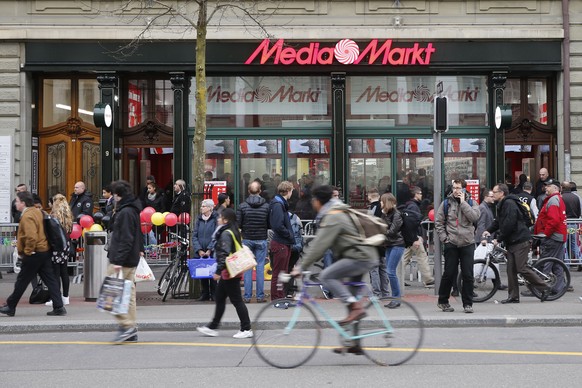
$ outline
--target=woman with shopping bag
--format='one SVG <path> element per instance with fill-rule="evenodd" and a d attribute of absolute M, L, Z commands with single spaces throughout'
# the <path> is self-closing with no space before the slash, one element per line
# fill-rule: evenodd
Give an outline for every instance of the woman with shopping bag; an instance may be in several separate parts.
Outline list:
<path fill-rule="evenodd" d="M 229 256 L 237 251 L 237 246 L 242 246 L 242 239 L 236 221 L 236 215 L 233 209 L 226 208 L 219 215 L 217 221 L 218 226 L 214 237 L 216 241 L 215 250 L 215 256 L 217 264 L 217 268 L 213 277 L 217 282 L 214 299 L 216 304 L 214 316 L 212 320 L 208 325 L 197 328 L 197 331 L 207 336 L 215 337 L 219 334 L 217 330 L 225 310 L 227 296 L 231 303 L 236 309 L 241 324 L 240 329 L 233 337 L 238 339 L 251 338 L 253 334 L 247 308 L 242 298 L 241 288 L 240 284 L 242 273 L 232 278 L 230 276 L 226 266 L 226 261 Z"/>

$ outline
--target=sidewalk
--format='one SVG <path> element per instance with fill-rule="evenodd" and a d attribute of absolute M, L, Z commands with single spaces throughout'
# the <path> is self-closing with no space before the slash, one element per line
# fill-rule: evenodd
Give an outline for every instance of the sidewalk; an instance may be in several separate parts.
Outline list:
<path fill-rule="evenodd" d="M 434 289 L 425 289 L 416 282 L 410 282 L 411 286 L 406 288 L 405 300 L 409 301 L 417 308 L 423 319 L 426 327 L 464 327 L 487 326 L 505 327 L 526 326 L 579 326 L 582 322 L 582 304 L 578 298 L 582 293 L 582 272 L 572 272 L 572 283 L 576 291 L 569 292 L 557 301 L 541 303 L 537 298 L 522 297 L 520 304 L 503 305 L 494 301 L 507 298 L 507 291 L 498 291 L 492 299 L 484 303 L 474 303 L 474 314 L 464 314 L 460 298 L 451 298 L 450 303 L 457 311 L 450 313 L 445 313 L 436 308 L 437 298 L 434 294 Z M 0 315 L 0 333 L 52 332 L 61 331 L 71 332 L 80 331 L 116 331 L 115 319 L 110 315 L 97 310 L 94 302 L 86 302 L 83 296 L 83 284 L 71 284 L 70 305 L 66 307 L 69 315 L 62 317 L 50 317 L 45 314 L 51 309 L 43 305 L 29 305 L 28 300 L 31 290 L 30 286 L 18 306 L 14 317 Z M 152 331 L 185 330 L 193 331 L 198 326 L 207 324 L 213 315 L 214 302 L 196 302 L 192 300 L 169 300 L 163 303 L 155 291 L 155 283 L 138 283 L 137 303 L 138 307 L 137 313 L 139 329 Z M 0 280 L 0 304 L 4 304 L 5 299 L 12 291 L 16 275 L 3 273 L 4 278 Z M 339 319 L 346 314 L 345 308 L 340 302 L 317 299 L 333 317 Z M 234 308 L 228 304 L 221 329 L 234 330 L 239 328 L 238 319 Z M 389 310 L 391 319 L 406 321 L 406 311 L 402 309 Z M 264 304 L 253 303 L 247 305 L 252 321 Z M 278 322 L 272 321 L 256 329 L 264 329 Z M 318 295 L 318 291 L 314 289 L 314 295 Z"/>

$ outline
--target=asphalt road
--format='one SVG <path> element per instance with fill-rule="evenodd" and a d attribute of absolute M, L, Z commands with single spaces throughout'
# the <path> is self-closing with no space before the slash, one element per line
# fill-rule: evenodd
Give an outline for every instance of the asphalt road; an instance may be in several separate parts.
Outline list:
<path fill-rule="evenodd" d="M 103 386 L 108 387 L 222 386 L 284 387 L 302 386 L 366 387 L 405 386 L 461 387 L 512 387 L 526 385 L 532 387 L 577 386 L 582 365 L 582 348 L 580 344 L 580 327 L 558 328 L 529 327 L 523 328 L 486 328 L 433 328 L 426 330 L 423 348 L 409 363 L 396 367 L 378 367 L 362 356 L 332 354 L 329 349 L 337 344 L 337 335 L 331 330 L 324 330 L 322 345 L 313 359 L 303 366 L 293 370 L 279 370 L 266 365 L 258 357 L 249 340 L 234 340 L 230 331 L 224 330 L 218 338 L 203 337 L 195 332 L 141 332 L 139 344 L 114 346 L 110 342 L 113 332 L 0 334 L 0 383 L 2 387 L 38 386 L 55 387 Z"/>

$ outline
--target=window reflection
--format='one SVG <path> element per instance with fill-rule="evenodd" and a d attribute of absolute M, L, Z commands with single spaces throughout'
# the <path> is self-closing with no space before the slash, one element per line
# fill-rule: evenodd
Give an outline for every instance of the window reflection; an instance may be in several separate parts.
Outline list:
<path fill-rule="evenodd" d="M 421 205 L 421 210 L 425 216 L 428 211 L 428 206 L 433 203 L 434 172 L 433 139 L 405 138 L 407 139 L 397 139 L 397 154 L 396 158 L 397 166 L 397 187 L 396 194 L 398 203 L 402 204 L 411 199 L 410 188 L 416 186 L 421 188 L 423 195 L 423 201 Z"/>
<path fill-rule="evenodd" d="M 377 188 L 380 194 L 392 191 L 391 164 L 391 140 L 384 138 L 353 138 L 348 140 L 349 167 L 348 199 L 348 203 L 355 208 L 363 209 L 368 207 L 367 191 L 371 188 Z"/>
<path fill-rule="evenodd" d="M 239 190 L 241 202 L 248 195 L 247 190 L 248 183 L 254 180 L 261 182 L 262 191 L 261 196 L 270 201 L 277 192 L 276 189 L 282 178 L 282 139 L 246 139 L 238 141 L 240 153 L 240 183 Z"/>
<path fill-rule="evenodd" d="M 478 179 L 480 184 L 486 184 L 487 180 L 486 155 L 486 147 L 487 143 L 485 138 L 457 139 L 459 138 L 443 138 L 444 156 L 444 173 L 446 185 L 453 180 L 458 179 L 471 180 Z"/>
<path fill-rule="evenodd" d="M 100 101 L 100 92 L 98 86 L 98 81 L 93 79 L 89 80 L 85 80 L 81 79 L 83 80 L 79 80 L 79 88 L 78 107 L 79 117 L 84 121 L 93 125 L 93 111 L 95 104 Z"/>
<path fill-rule="evenodd" d="M 71 113 L 71 80 L 65 79 L 45 79 L 43 82 L 43 126 L 48 127 L 67 121 L 68 117 L 75 117 Z"/>
<path fill-rule="evenodd" d="M 221 181 L 226 182 L 226 192 L 231 199 L 232 207 L 234 204 L 234 189 L 233 182 L 234 160 L 234 140 L 221 139 L 219 140 L 205 140 L 206 159 L 205 160 L 205 181 Z"/>
<path fill-rule="evenodd" d="M 330 139 L 287 139 L 287 174 L 288 180 L 294 184 L 295 189 L 289 202 L 290 207 L 298 216 L 302 220 L 310 220 L 315 218 L 315 213 L 312 207 L 311 200 L 311 190 L 320 185 L 330 183 Z"/>

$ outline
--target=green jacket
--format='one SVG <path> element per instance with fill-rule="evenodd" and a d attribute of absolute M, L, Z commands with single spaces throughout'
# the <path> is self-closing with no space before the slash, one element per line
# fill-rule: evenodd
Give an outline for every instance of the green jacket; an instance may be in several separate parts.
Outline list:
<path fill-rule="evenodd" d="M 308 269 L 311 265 L 322 258 L 327 249 L 331 249 L 333 253 L 333 257 L 337 260 L 344 258 L 360 261 L 379 263 L 379 252 L 377 247 L 363 244 L 360 240 L 360 236 L 356 227 L 350 216 L 346 214 L 343 210 L 350 207 L 346 204 L 339 202 L 333 205 L 321 220 L 317 230 L 315 238 L 309 243 L 302 256 L 301 268 L 304 270 Z"/>

